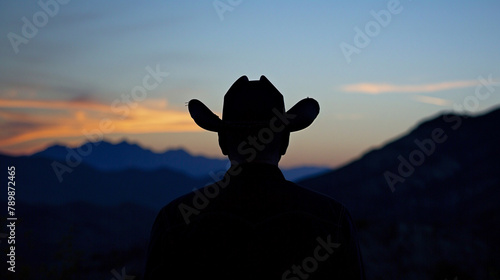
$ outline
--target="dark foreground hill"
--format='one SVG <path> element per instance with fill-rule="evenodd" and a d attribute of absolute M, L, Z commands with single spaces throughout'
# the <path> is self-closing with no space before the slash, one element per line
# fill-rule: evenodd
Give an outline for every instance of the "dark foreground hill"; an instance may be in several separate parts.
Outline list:
<path fill-rule="evenodd" d="M 114 206 L 124 203 L 132 203 L 157 210 L 167 203 L 183 194 L 190 192 L 193 189 L 215 181 L 208 176 L 202 179 L 192 178 L 182 173 L 166 169 L 146 171 L 132 169 L 128 170 L 103 172 L 97 170 L 82 163 L 71 168 L 71 172 L 64 172 L 61 182 L 56 175 L 52 160 L 35 157 L 12 157 L 0 155 L 1 168 L 7 171 L 7 165 L 16 167 L 16 199 L 24 203 L 37 204 L 59 205 L 76 202 L 83 202 L 105 206 Z M 8 179 L 4 177 L 2 181 Z"/>
<path fill-rule="evenodd" d="M 333 197 L 345 204 L 351 212 L 357 222 L 368 275 L 373 279 L 466 279 L 500 279 L 500 186 L 500 108 L 487 114 L 475 117 L 448 114 L 423 122 L 408 134 L 366 154 L 359 159 L 332 172 L 300 182 L 300 184 Z"/>
<path fill-rule="evenodd" d="M 140 279 L 144 264 L 149 233 L 157 212 L 135 204 L 126 203 L 114 206 L 100 206 L 88 203 L 79 203 L 75 202 L 62 205 L 35 205 L 20 203 L 16 205 L 16 214 L 17 218 L 15 236 L 15 273 L 7 271 L 7 263 L 2 261 L 0 279 L 133 279 L 124 277 L 121 270 L 125 269 L 125 275 L 134 276 L 136 280 Z M 10 252 L 6 240 L 2 238 L 0 246 L 3 257 Z M 1 214 L 0 218 L 5 221 L 5 215 Z"/>
<path fill-rule="evenodd" d="M 2 261 L 0 279 L 121 279 L 117 275 L 123 276 L 122 269 L 139 279 L 143 269 L 149 232 L 158 210 L 164 205 L 179 196 L 213 181 L 210 177 L 200 179 L 192 178 L 182 173 L 166 169 L 146 171 L 132 169 L 128 170 L 102 172 L 82 163 L 76 166 L 59 181 L 52 166 L 52 160 L 39 157 L 12 157 L 0 155 L 0 168 L 6 172 L 1 178 L 2 185 L 6 187 L 8 181 L 7 166 L 15 166 L 15 205 L 12 205 L 15 210 L 15 244 L 10 244 L 5 237 L 13 234 L 4 227 L 0 232 L 0 248 L 5 261 L 11 245 L 15 245 L 15 274 L 7 271 L 7 262 Z M 0 203 L 6 207 L 0 215 L 0 219 L 6 223 L 7 205 L 7 187 L 2 192 Z"/>

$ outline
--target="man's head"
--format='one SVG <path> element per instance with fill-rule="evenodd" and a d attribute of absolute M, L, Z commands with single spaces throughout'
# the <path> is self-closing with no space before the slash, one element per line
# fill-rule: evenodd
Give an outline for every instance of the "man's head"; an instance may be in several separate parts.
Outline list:
<path fill-rule="evenodd" d="M 225 95 L 222 116 L 222 120 L 209 109 L 199 100 L 191 100 L 188 105 L 189 111 L 192 117 L 199 126 L 207 130 L 217 132 L 219 137 L 219 145 L 224 155 L 237 162 L 264 162 L 277 164 L 281 156 L 285 154 L 289 141 L 290 132 L 297 131 L 305 128 L 311 124 L 319 113 L 319 105 L 313 98 L 307 98 L 302 100 L 289 110 L 285 111 L 283 96 L 263 75 L 258 81 L 249 81 L 246 76 L 242 76 L 233 84 Z"/>

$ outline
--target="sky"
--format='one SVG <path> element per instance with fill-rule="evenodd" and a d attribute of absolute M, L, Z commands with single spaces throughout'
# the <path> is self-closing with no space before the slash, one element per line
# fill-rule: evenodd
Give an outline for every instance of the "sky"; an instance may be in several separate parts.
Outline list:
<path fill-rule="evenodd" d="M 200 1 L 110 1 L 43 0 L 39 1 L 1 1 L 0 9 L 0 152 L 13 155 L 31 154 L 56 143 L 73 146 L 86 142 L 104 139 L 113 142 L 128 141 L 158 152 L 181 147 L 193 154 L 222 158 L 215 133 L 204 131 L 193 123 L 185 103 L 194 98 L 199 99 L 220 116 L 224 95 L 235 80 L 244 75 L 254 81 L 265 75 L 284 95 L 286 109 L 306 97 L 315 98 L 321 105 L 320 115 L 310 127 L 292 134 L 287 154 L 282 159 L 281 166 L 315 165 L 338 167 L 408 132 L 423 120 L 433 118 L 444 112 L 482 114 L 500 106 L 500 15 L 500 1 L 255 1 L 242 0 Z"/>

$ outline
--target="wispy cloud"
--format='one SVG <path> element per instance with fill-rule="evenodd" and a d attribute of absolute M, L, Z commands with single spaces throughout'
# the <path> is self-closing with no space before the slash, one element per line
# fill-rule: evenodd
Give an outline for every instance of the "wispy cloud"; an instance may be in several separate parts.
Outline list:
<path fill-rule="evenodd" d="M 414 96 L 413 95 L 413 99 L 419 102 L 440 106 L 448 106 L 452 104 L 452 101 L 445 99 L 434 97 L 418 95 Z"/>
<path fill-rule="evenodd" d="M 61 110 L 68 110 L 83 109 L 88 110 L 105 112 L 111 109 L 109 105 L 100 104 L 93 101 L 72 100 L 66 101 L 62 100 L 30 100 L 20 99 L 14 100 L 0 99 L 0 108 L 30 109 L 38 109 Z"/>
<path fill-rule="evenodd" d="M 200 130 L 191 119 L 187 110 L 183 111 L 175 110 L 168 107 L 167 99 L 151 99 L 127 110 L 113 110 L 111 104 L 105 104 L 90 100 L 63 101 L 57 100 L 14 100 L 0 99 L 0 127 L 2 131 L 0 135 L 0 144 L 2 150 L 11 152 L 17 146 L 23 146 L 28 142 L 54 142 L 60 139 L 79 137 L 83 139 L 87 133 L 101 129 L 103 120 L 106 120 L 106 131 L 100 131 L 104 134 L 109 133 L 139 134 L 150 133 L 179 132 L 196 131 Z M 126 108 L 123 103 L 121 109 Z"/>
<path fill-rule="evenodd" d="M 386 83 L 364 83 L 350 84 L 341 86 L 341 90 L 345 92 L 352 92 L 375 95 L 387 93 L 425 93 L 441 91 L 453 89 L 472 87 L 478 84 L 478 80 L 466 80 L 462 81 L 453 81 L 437 83 L 421 84 L 401 85 Z"/>

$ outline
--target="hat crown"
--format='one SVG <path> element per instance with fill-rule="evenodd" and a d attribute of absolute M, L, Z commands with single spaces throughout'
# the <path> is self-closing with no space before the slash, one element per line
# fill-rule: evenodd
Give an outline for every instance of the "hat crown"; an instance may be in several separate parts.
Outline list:
<path fill-rule="evenodd" d="M 224 102 L 222 115 L 222 119 L 211 111 L 203 102 L 193 99 L 188 102 L 188 106 L 189 112 L 194 121 L 201 127 L 207 130 L 215 132 L 227 131 L 233 128 L 244 127 L 252 127 L 264 125 L 272 125 L 273 118 L 276 117 L 282 121 L 284 126 L 288 132 L 292 132 L 304 129 L 310 125 L 315 119 L 319 113 L 319 103 L 312 98 L 306 98 L 301 100 L 285 113 L 283 96 L 272 84 L 265 76 L 261 76 L 260 81 L 249 81 L 246 76 L 242 76 L 232 85 L 224 97 Z"/>
<path fill-rule="evenodd" d="M 242 76 L 229 89 L 224 98 L 222 117 L 222 121 L 229 124 L 236 123 L 246 124 L 251 123 L 259 123 L 269 121 L 275 115 L 275 111 L 284 112 L 284 103 L 283 96 L 272 84 L 265 76 L 261 76 L 260 80 L 250 82 L 246 76 Z"/>

